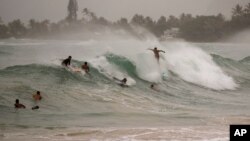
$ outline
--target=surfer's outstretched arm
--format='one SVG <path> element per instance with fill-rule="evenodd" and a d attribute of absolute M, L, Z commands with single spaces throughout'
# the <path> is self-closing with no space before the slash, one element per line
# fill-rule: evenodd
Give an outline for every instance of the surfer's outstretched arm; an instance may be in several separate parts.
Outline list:
<path fill-rule="evenodd" d="M 154 49 L 147 48 L 149 49 L 146 50 L 149 50 L 154 51 Z"/>
<path fill-rule="evenodd" d="M 166 52 L 162 50 L 158 50 L 158 52 L 162 52 L 164 53 Z"/>

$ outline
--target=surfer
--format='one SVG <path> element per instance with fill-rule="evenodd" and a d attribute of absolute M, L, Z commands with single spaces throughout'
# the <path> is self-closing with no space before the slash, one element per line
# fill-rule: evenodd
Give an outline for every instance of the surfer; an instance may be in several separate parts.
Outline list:
<path fill-rule="evenodd" d="M 160 57 L 159 52 L 161 52 L 165 53 L 166 52 L 162 50 L 158 50 L 156 46 L 154 49 L 147 49 L 153 51 L 156 59 L 157 59 L 157 60 L 159 64 L 159 59 Z"/>
<path fill-rule="evenodd" d="M 37 91 L 37 93 L 33 95 L 33 99 L 36 101 L 40 101 L 42 98 L 41 93 L 40 95 L 40 91 Z"/>
<path fill-rule="evenodd" d="M 42 98 L 41 93 L 40 95 L 40 91 L 37 91 L 37 93 L 33 95 L 33 99 L 36 101 L 40 101 Z M 32 107 L 32 111 L 33 110 L 39 109 L 39 106 L 36 106 Z"/>
<path fill-rule="evenodd" d="M 26 108 L 23 104 L 19 103 L 19 99 L 16 99 L 16 103 L 14 105 L 16 109 L 23 108 L 25 109 Z"/>
<path fill-rule="evenodd" d="M 115 77 L 112 78 L 115 79 L 117 81 L 119 81 L 119 85 L 123 87 L 128 87 L 127 83 L 126 85 L 127 79 L 128 78 L 125 78 L 121 80 Z"/>
<path fill-rule="evenodd" d="M 89 73 L 89 69 L 90 70 L 87 62 L 85 62 L 83 66 L 82 64 L 82 69 L 87 73 Z"/>
<path fill-rule="evenodd" d="M 121 83 L 124 85 L 126 85 L 127 79 L 125 78 L 121 80 Z"/>
<path fill-rule="evenodd" d="M 128 87 L 127 83 L 126 85 L 127 79 L 125 78 L 119 81 L 121 82 L 120 85 L 120 86 L 124 87 Z"/>
<path fill-rule="evenodd" d="M 150 87 L 152 89 L 154 89 L 154 84 L 151 84 Z"/>
<path fill-rule="evenodd" d="M 63 65 L 67 67 L 70 65 L 72 57 L 70 55 L 68 58 L 63 60 L 62 62 L 62 66 Z"/>
<path fill-rule="evenodd" d="M 39 106 L 36 106 L 32 107 L 32 110 L 35 110 L 41 108 Z"/>
<path fill-rule="evenodd" d="M 155 84 L 151 84 L 150 87 L 151 89 L 159 92 L 160 91 L 156 88 Z"/>

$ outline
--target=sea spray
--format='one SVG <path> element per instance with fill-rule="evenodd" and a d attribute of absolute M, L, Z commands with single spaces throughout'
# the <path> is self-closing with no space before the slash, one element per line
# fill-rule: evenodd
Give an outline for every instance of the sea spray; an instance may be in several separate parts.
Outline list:
<path fill-rule="evenodd" d="M 211 56 L 199 48 L 193 46 L 187 43 L 172 43 L 174 44 L 169 44 L 168 51 L 168 52 L 165 56 L 166 59 L 169 66 L 169 69 L 180 76 L 180 77 L 186 81 L 199 85 L 209 88 L 217 90 L 223 90 L 228 89 L 232 90 L 236 88 L 237 86 L 232 77 L 229 76 L 225 73 L 223 71 L 213 60 Z"/>

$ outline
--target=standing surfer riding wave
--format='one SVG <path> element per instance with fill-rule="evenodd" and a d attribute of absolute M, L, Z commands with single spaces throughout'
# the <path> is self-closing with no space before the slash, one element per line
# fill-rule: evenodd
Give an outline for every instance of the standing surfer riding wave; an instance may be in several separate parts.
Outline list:
<path fill-rule="evenodd" d="M 160 56 L 159 53 L 161 52 L 165 53 L 166 52 L 162 50 L 158 50 L 156 46 L 154 49 L 147 49 L 153 51 L 156 59 L 157 59 L 158 64 L 159 64 L 159 60 Z"/>

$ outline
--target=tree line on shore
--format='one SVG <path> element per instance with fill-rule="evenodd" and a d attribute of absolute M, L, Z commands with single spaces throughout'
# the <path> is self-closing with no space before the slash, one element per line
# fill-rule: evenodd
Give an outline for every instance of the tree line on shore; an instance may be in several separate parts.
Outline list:
<path fill-rule="evenodd" d="M 183 13 L 178 18 L 172 15 L 167 18 L 165 16 L 161 16 L 158 20 L 154 20 L 148 16 L 144 16 L 139 14 L 135 14 L 130 21 L 126 18 L 121 18 L 113 23 L 109 21 L 103 17 L 99 17 L 93 12 L 86 8 L 81 11 L 81 18 L 77 19 L 77 11 L 78 9 L 76 0 L 69 0 L 68 9 L 68 14 L 66 18 L 56 23 L 51 23 L 49 20 L 37 21 L 34 19 L 29 20 L 28 24 L 24 24 L 20 19 L 14 20 L 6 24 L 2 21 L 0 16 L 0 39 L 11 38 L 9 37 L 22 38 L 40 38 L 45 37 L 50 35 L 54 35 L 71 32 L 79 31 L 79 29 L 86 29 L 94 31 L 99 30 L 100 28 L 123 29 L 129 32 L 136 34 L 132 26 L 140 26 L 146 29 L 152 33 L 157 37 L 161 37 L 164 35 L 164 31 L 174 28 L 178 28 L 179 30 L 177 37 L 182 38 L 188 41 L 203 42 L 207 42 L 216 41 L 246 29 L 250 27 L 250 3 L 244 6 L 237 4 L 232 10 L 232 15 L 230 20 L 226 20 L 222 14 L 207 16 L 199 15 L 195 16 L 188 14 Z"/>

